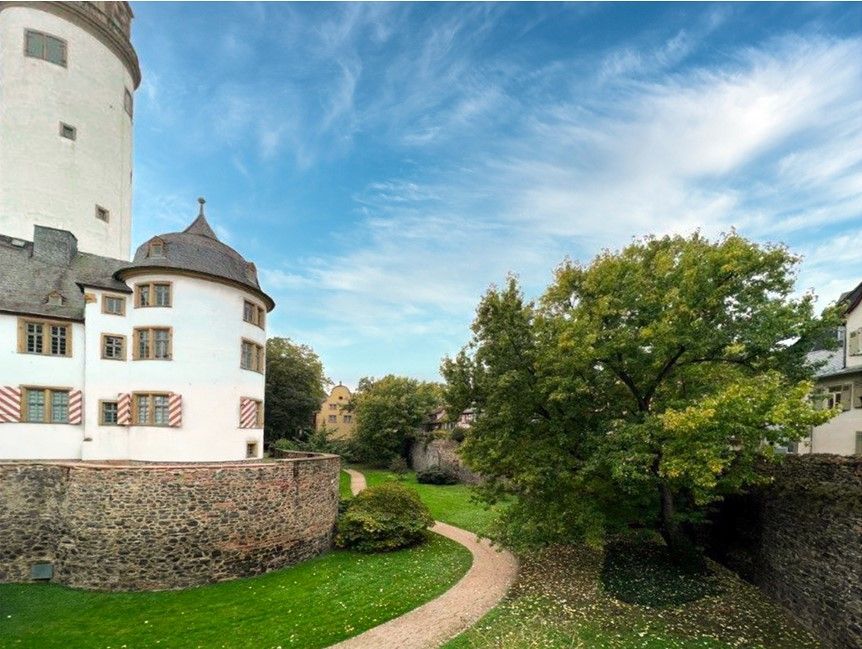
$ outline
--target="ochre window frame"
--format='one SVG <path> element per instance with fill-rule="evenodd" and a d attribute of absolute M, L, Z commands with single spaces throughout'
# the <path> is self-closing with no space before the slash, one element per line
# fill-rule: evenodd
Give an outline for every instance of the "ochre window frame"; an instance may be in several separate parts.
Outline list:
<path fill-rule="evenodd" d="M 18 335 L 18 342 L 17 349 L 18 353 L 59 358 L 70 358 L 73 354 L 73 329 L 72 322 L 34 317 L 19 316 L 17 325 Z M 66 328 L 66 354 L 54 354 L 50 353 L 50 332 L 45 332 L 45 327 L 51 327 L 54 326 L 61 326 Z M 42 342 L 42 352 L 30 351 L 27 350 L 27 324 L 39 324 L 43 325 Z"/>
<path fill-rule="evenodd" d="M 69 397 L 69 403 L 71 399 L 72 388 L 68 387 L 48 386 L 27 385 L 21 386 L 20 419 L 21 423 L 34 423 L 55 424 L 59 425 L 66 424 L 70 424 L 70 414 L 67 407 L 67 421 L 53 421 L 52 417 L 53 407 L 53 395 L 56 393 L 66 393 Z M 28 417 L 28 392 L 42 391 L 44 394 L 44 404 L 43 417 L 42 421 L 31 421 Z"/>
<path fill-rule="evenodd" d="M 125 335 L 113 333 L 102 333 L 100 339 L 100 355 L 103 360 L 120 361 L 126 361 L 128 356 L 128 351 L 127 338 Z M 111 337 L 120 338 L 122 342 L 121 352 L 121 356 L 117 357 L 111 357 L 106 355 L 105 350 L 106 337 Z"/>
<path fill-rule="evenodd" d="M 253 340 L 242 337 L 241 341 L 240 364 L 240 368 L 245 370 L 252 371 L 262 374 L 265 374 L 266 358 L 266 347 Z M 255 349 L 253 367 L 245 367 L 243 364 L 243 345 L 247 343 L 252 345 Z"/>
<path fill-rule="evenodd" d="M 263 329 L 265 328 L 266 309 L 262 306 L 252 300 L 244 299 L 243 308 L 243 320 L 260 328 Z M 246 306 L 250 304 L 254 311 L 252 319 L 246 318 Z"/>
<path fill-rule="evenodd" d="M 134 293 L 134 304 L 135 308 L 172 308 L 173 304 L 173 282 L 167 281 L 152 281 L 135 284 Z M 168 295 L 169 304 L 165 305 L 150 304 L 146 305 L 141 305 L 141 288 L 145 287 L 149 287 L 151 294 L 151 298 L 154 302 L 155 296 L 155 286 L 167 286 L 169 290 Z"/>
<path fill-rule="evenodd" d="M 119 419 L 119 401 L 116 399 L 100 399 L 98 402 L 98 408 L 99 426 L 120 426 Z M 113 423 L 109 423 L 105 421 L 104 414 L 104 410 L 103 406 L 107 403 L 112 403 L 117 405 L 117 415 L 118 421 Z"/>
<path fill-rule="evenodd" d="M 68 41 L 62 38 L 37 29 L 25 28 L 23 43 L 23 49 L 25 57 L 33 58 L 38 60 L 42 60 L 68 69 Z M 47 40 L 43 52 L 44 56 L 40 56 L 32 54 L 28 51 L 28 33 L 37 34 L 46 38 L 53 39 L 61 43 L 62 47 L 63 59 L 59 62 L 53 61 L 47 57 Z"/>
<path fill-rule="evenodd" d="M 173 361 L 173 327 L 153 325 L 155 326 L 148 326 L 134 327 L 132 337 L 132 359 L 135 361 L 149 360 L 160 361 Z M 168 353 L 167 358 L 157 358 L 155 355 L 155 339 L 154 332 L 158 330 L 166 330 L 168 333 Z M 150 332 L 151 337 L 149 353 L 147 357 L 140 357 L 140 347 L 138 341 L 138 334 L 141 330 Z"/>
<path fill-rule="evenodd" d="M 131 397 L 131 421 L 133 426 L 137 426 L 165 428 L 170 428 L 170 393 L 158 391 L 154 392 L 147 392 L 142 391 L 138 392 L 132 392 Z M 168 398 L 168 421 L 162 424 L 152 423 L 140 423 L 138 416 L 138 397 L 147 396 L 149 401 L 148 410 L 150 417 L 154 423 L 155 404 L 154 406 L 154 397 L 158 396 Z"/>
<path fill-rule="evenodd" d="M 126 316 L 126 296 L 122 295 L 108 294 L 102 294 L 102 298 L 101 303 L 102 303 L 101 312 L 104 314 L 118 316 Z M 121 312 L 117 313 L 107 310 L 106 306 L 108 299 L 119 299 L 122 305 Z"/>

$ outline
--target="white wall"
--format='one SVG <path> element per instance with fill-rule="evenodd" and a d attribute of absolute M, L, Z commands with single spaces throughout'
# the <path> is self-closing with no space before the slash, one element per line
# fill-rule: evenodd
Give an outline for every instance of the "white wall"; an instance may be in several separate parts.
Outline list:
<path fill-rule="evenodd" d="M 814 428 L 811 439 L 799 444 L 799 453 L 809 453 L 851 455 L 855 454 L 855 447 L 856 431 L 862 431 L 862 408 L 853 407 L 849 410 L 842 412 L 825 424 Z"/>
<path fill-rule="evenodd" d="M 72 357 L 60 357 L 17 353 L 17 330 L 18 316 L 0 313 L 0 385 L 18 388 L 23 385 L 82 389 L 84 385 L 85 338 L 83 325 L 77 322 L 72 324 Z M 83 434 L 83 425 L 57 424 L 0 423 L 0 459 L 80 459 Z"/>
<path fill-rule="evenodd" d="M 13 6 L 0 11 L 0 187 L 0 233 L 32 241 L 34 224 L 70 230 L 77 236 L 80 250 L 126 260 L 130 253 L 132 177 L 132 121 L 124 108 L 124 90 L 134 91 L 133 81 L 124 63 L 93 35 L 69 22 L 36 8 Z M 35 29 L 67 40 L 67 68 L 24 55 L 24 29 Z M 78 129 L 75 142 L 59 136 L 59 124 L 62 120 Z M 105 223 L 94 216 L 96 203 L 110 210 L 110 223 Z"/>
<path fill-rule="evenodd" d="M 134 308 L 131 296 L 127 297 L 126 317 L 101 314 L 101 292 L 89 290 L 98 295 L 98 301 L 87 305 L 86 313 L 88 349 L 96 350 L 87 357 L 85 414 L 87 443 L 84 455 L 88 459 L 121 459 L 180 461 L 237 460 L 245 458 L 246 441 L 256 441 L 262 453 L 262 429 L 239 429 L 239 403 L 241 397 L 264 399 L 264 375 L 240 368 L 241 339 L 246 338 L 265 346 L 265 330 L 243 321 L 243 299 L 259 300 L 241 290 L 211 281 L 168 274 L 147 274 L 128 279 L 129 286 L 150 281 L 171 281 L 173 286 L 172 308 Z M 183 396 L 183 423 L 181 428 L 99 426 L 98 401 L 134 391 L 175 392 Z M 173 328 L 173 357 L 171 361 L 149 360 L 132 361 L 133 329 L 141 326 L 165 326 Z M 127 335 L 127 358 L 125 362 L 100 359 L 100 333 Z"/>
<path fill-rule="evenodd" d="M 858 367 L 862 366 L 862 354 L 851 355 L 849 352 L 849 344 L 850 333 L 859 330 L 862 326 L 862 304 L 847 315 L 846 322 L 844 352 L 845 350 L 845 368 Z"/>

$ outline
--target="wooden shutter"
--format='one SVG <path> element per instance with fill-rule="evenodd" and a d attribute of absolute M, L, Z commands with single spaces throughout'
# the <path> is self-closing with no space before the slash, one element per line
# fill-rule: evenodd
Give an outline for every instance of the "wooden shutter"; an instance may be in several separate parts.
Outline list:
<path fill-rule="evenodd" d="M 848 349 L 849 355 L 854 355 L 858 354 L 859 350 L 859 329 L 853 331 L 849 333 Z"/>
<path fill-rule="evenodd" d="M 850 410 L 851 406 L 852 396 L 852 388 L 851 384 L 845 384 L 841 386 L 841 402 L 842 410 L 845 411 Z"/>
<path fill-rule="evenodd" d="M 17 423 L 21 421 L 21 412 L 22 408 L 21 399 L 21 390 L 15 387 L 7 386 L 0 386 L 0 424 L 5 423 Z"/>
<path fill-rule="evenodd" d="M 119 394 L 117 399 L 118 405 L 117 420 L 117 424 L 123 426 L 131 426 L 131 394 L 125 393 L 127 394 Z"/>
<path fill-rule="evenodd" d="M 256 428 L 257 412 L 257 402 L 253 399 L 245 397 L 240 397 L 240 428 Z"/>
<path fill-rule="evenodd" d="M 182 396 L 178 394 L 172 393 L 169 396 L 168 406 L 169 408 L 169 427 L 182 427 Z"/>
<path fill-rule="evenodd" d="M 71 390 L 69 394 L 69 424 L 81 424 L 83 416 L 83 408 L 82 410 L 83 402 L 81 390 Z"/>
<path fill-rule="evenodd" d="M 854 381 L 853 388 L 853 403 L 854 407 L 858 408 L 862 408 L 862 380 L 858 379 Z"/>

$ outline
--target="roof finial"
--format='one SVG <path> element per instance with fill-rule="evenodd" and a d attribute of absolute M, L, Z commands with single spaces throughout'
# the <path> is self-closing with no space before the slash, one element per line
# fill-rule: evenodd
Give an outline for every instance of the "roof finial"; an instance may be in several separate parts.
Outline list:
<path fill-rule="evenodd" d="M 199 216 L 204 216 L 204 205 L 206 201 L 204 197 L 199 197 L 197 200 L 200 205 L 199 214 Z"/>

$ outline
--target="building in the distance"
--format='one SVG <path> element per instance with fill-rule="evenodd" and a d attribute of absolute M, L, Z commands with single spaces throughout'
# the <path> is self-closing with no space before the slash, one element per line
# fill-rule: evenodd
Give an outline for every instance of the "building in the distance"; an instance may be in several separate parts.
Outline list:
<path fill-rule="evenodd" d="M 809 354 L 809 360 L 820 365 L 817 371 L 816 390 L 823 407 L 840 406 L 841 412 L 828 422 L 813 429 L 809 438 L 799 443 L 796 449 L 799 453 L 826 453 L 842 455 L 862 455 L 862 305 L 862 282 L 851 291 L 841 296 L 838 304 L 844 307 L 845 326 L 838 330 L 839 348 L 833 351 L 817 351 Z"/>
<path fill-rule="evenodd" d="M 315 429 L 320 430 L 326 430 L 330 432 L 333 439 L 345 439 L 353 436 L 355 429 L 355 418 L 352 412 L 345 410 L 351 399 L 351 391 L 340 383 L 332 388 L 328 396 L 323 402 L 315 417 Z"/>
<path fill-rule="evenodd" d="M 153 237 L 140 246 L 130 262 L 133 94 L 140 81 L 137 59 L 129 39 L 132 13 L 127 2 L 26 3 L 0 1 L 0 327 L 0 459 L 121 459 L 163 461 L 218 461 L 262 457 L 266 315 L 275 305 L 260 287 L 255 266 L 217 238 L 205 216 L 202 198 L 198 216 L 185 230 Z"/>

